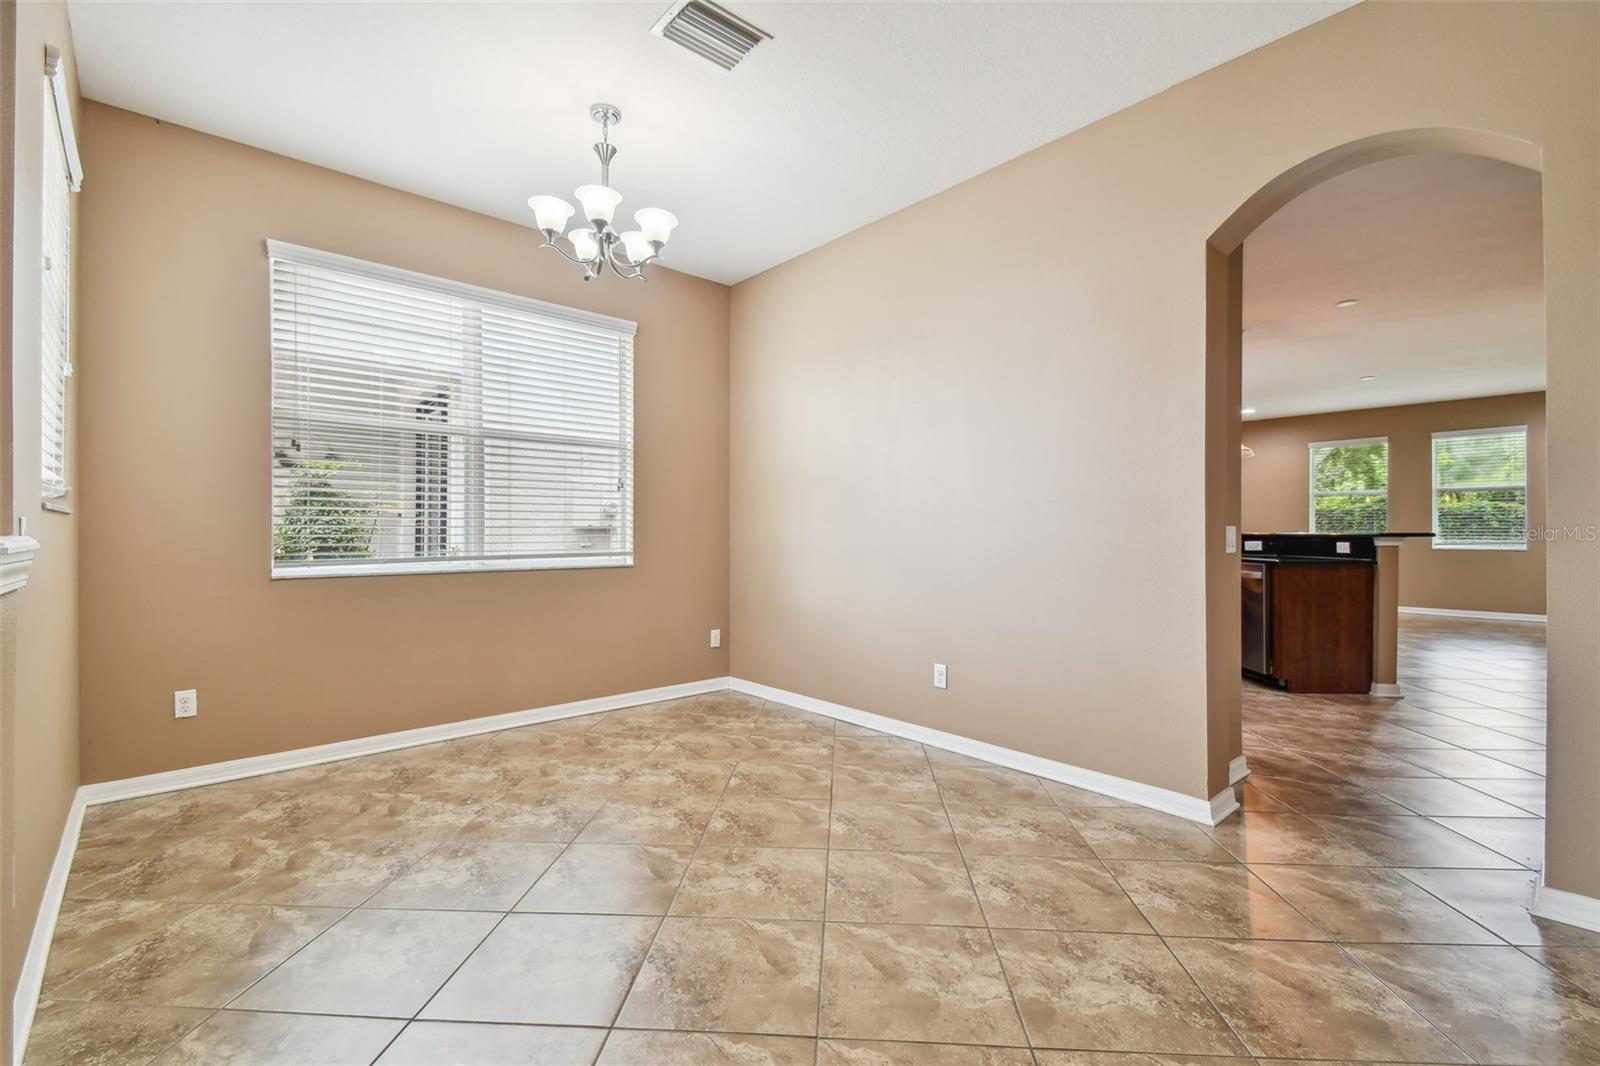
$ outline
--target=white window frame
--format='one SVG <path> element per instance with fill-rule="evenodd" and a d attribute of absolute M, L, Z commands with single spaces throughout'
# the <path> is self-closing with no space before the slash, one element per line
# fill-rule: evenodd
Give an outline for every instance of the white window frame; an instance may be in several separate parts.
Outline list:
<path fill-rule="evenodd" d="M 46 45 L 43 68 L 45 83 L 42 121 L 40 290 L 41 296 L 40 341 L 40 494 L 46 509 L 67 510 L 62 500 L 71 490 L 67 475 L 70 416 L 68 382 L 73 373 L 72 194 L 80 190 L 83 174 L 60 49 Z M 65 260 L 56 263 L 45 246 L 45 228 L 51 225 L 57 210 L 64 210 L 66 218 L 59 223 L 66 247 Z M 53 327 L 44 319 L 45 293 L 65 279 L 57 304 L 62 320 Z M 46 338 L 59 329 L 59 350 L 47 361 L 44 357 Z M 44 419 L 47 411 L 53 411 L 54 430 Z"/>
<path fill-rule="evenodd" d="M 270 579 L 287 580 L 453 573 L 632 568 L 637 549 L 634 539 L 635 488 L 636 484 L 634 453 L 636 438 L 634 388 L 637 358 L 628 356 L 628 398 L 621 413 L 625 432 L 622 459 L 625 478 L 622 488 L 622 518 L 630 532 L 626 551 L 608 555 L 533 557 L 510 559 L 464 559 L 432 558 L 332 564 L 313 567 L 283 567 L 274 559 L 270 523 L 266 542 Z M 272 260 L 277 259 L 350 273 L 467 299 L 613 330 L 635 338 L 638 326 L 634 321 L 575 308 L 271 239 L 265 241 L 268 319 L 272 319 Z M 270 456 L 276 384 L 268 389 L 267 416 Z M 268 478 L 267 514 L 274 514 L 274 486 Z M 267 344 L 270 377 L 275 378 L 269 362 L 275 358 L 270 329 Z M 475 503 L 482 506 L 481 492 Z"/>
<path fill-rule="evenodd" d="M 1307 532 L 1316 533 L 1316 502 L 1319 497 L 1338 496 L 1368 496 L 1380 494 L 1371 490 L 1343 490 L 1320 492 L 1316 489 L 1315 449 L 1379 443 L 1385 445 L 1386 469 L 1385 485 L 1382 494 L 1385 504 L 1385 526 L 1389 525 L 1389 440 L 1386 435 L 1369 437 L 1324 441 L 1310 441 L 1307 445 L 1308 497 L 1308 513 Z"/>
<path fill-rule="evenodd" d="M 1528 551 L 1529 508 L 1530 504 L 1528 481 L 1528 425 L 1517 425 L 1433 432 L 1430 439 L 1430 512 L 1434 537 L 1430 539 L 1431 546 L 1438 550 L 1491 551 Z M 1442 439 L 1455 439 L 1516 433 L 1522 433 L 1524 458 L 1524 475 L 1521 483 L 1512 483 L 1472 486 L 1472 491 L 1485 491 L 1522 489 L 1524 498 L 1524 537 L 1520 543 L 1440 543 L 1438 538 L 1439 530 L 1437 442 Z"/>

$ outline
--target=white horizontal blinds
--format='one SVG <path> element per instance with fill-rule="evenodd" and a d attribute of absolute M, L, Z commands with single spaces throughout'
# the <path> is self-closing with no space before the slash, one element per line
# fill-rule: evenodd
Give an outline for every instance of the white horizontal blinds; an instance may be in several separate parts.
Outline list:
<path fill-rule="evenodd" d="M 1314 443 L 1310 445 L 1311 506 L 1312 531 L 1328 533 L 1379 533 L 1387 529 L 1387 494 L 1388 448 L 1386 439 Z"/>
<path fill-rule="evenodd" d="M 70 179 L 65 148 L 51 94 L 44 93 L 44 125 L 46 133 L 42 181 L 41 312 L 41 493 L 48 498 L 66 494 L 67 380 L 70 374 L 71 270 Z"/>
<path fill-rule="evenodd" d="M 1448 546 L 1497 547 L 1524 547 L 1527 535 L 1527 436 L 1525 426 L 1434 435 L 1433 448 L 1435 543 Z"/>
<path fill-rule="evenodd" d="M 615 565 L 631 561 L 632 327 L 515 298 L 274 244 L 272 257 L 274 572 L 444 569 L 485 567 Z"/>

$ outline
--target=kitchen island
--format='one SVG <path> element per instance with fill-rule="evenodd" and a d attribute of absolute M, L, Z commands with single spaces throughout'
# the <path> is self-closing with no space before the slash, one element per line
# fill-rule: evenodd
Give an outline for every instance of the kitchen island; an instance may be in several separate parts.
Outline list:
<path fill-rule="evenodd" d="M 1398 628 L 1398 546 L 1405 538 L 1433 536 L 1429 533 L 1343 534 L 1249 533 L 1244 535 L 1241 571 L 1243 662 L 1244 675 L 1297 692 L 1399 695 L 1395 674 Z"/>

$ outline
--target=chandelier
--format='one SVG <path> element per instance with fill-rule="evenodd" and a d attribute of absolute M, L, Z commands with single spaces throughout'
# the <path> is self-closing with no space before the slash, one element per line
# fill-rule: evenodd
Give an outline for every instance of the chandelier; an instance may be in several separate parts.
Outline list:
<path fill-rule="evenodd" d="M 560 197 L 537 195 L 528 200 L 547 247 L 584 269 L 584 281 L 593 280 L 607 267 L 619 278 L 645 280 L 645 266 L 659 258 L 678 220 L 672 213 L 660 208 L 646 207 L 633 214 L 639 228 L 618 232 L 613 225 L 614 214 L 623 196 L 609 184 L 609 167 L 618 150 L 609 143 L 609 128 L 621 122 L 621 111 L 611 104 L 597 103 L 590 107 L 590 116 L 602 126 L 602 140 L 592 146 L 600 162 L 600 183 L 580 186 L 574 192 L 589 226 L 575 229 L 565 234 L 570 251 L 557 242 L 576 209 Z"/>

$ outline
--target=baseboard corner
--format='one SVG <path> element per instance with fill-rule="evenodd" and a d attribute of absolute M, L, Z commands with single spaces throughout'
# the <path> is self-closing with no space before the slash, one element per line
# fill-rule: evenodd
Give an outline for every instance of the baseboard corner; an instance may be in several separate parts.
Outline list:
<path fill-rule="evenodd" d="M 77 846 L 86 805 L 85 790 L 80 786 L 74 793 L 29 938 L 12 1003 L 12 1052 L 14 1065 L 22 1062 L 41 993 L 49 953 Z"/>
<path fill-rule="evenodd" d="M 1229 786 L 1235 785 L 1248 776 L 1251 772 L 1245 755 L 1241 754 L 1230 761 L 1229 766 Z"/>
<path fill-rule="evenodd" d="M 1546 886 L 1542 874 L 1535 885 L 1530 913 L 1538 917 L 1600 933 L 1600 899 Z"/>

